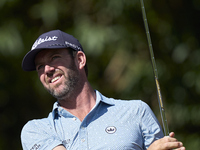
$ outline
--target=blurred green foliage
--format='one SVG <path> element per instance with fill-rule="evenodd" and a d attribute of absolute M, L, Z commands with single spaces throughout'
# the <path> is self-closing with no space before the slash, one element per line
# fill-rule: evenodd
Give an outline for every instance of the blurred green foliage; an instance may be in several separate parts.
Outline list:
<path fill-rule="evenodd" d="M 81 42 L 87 57 L 87 61 L 89 69 L 89 80 L 94 88 L 98 90 L 106 96 L 123 99 L 141 99 L 150 105 L 150 106 L 161 123 L 154 79 L 141 11 L 140 1 L 131 0 L 1 0 L 0 3 L 0 73 L 0 118 L 1 122 L 0 127 L 0 149 L 14 149 L 21 150 L 20 133 L 23 126 L 27 121 L 36 118 L 46 117 L 51 110 L 55 99 L 48 94 L 43 88 L 35 72 L 24 72 L 21 68 L 21 62 L 25 53 L 29 51 L 36 38 L 41 34 L 50 30 L 56 29 L 60 29 L 73 35 Z M 144 0 L 157 65 L 160 84 L 170 131 L 175 131 L 177 138 L 182 141 L 188 150 L 198 149 L 200 145 L 200 103 L 199 99 L 200 95 L 200 31 L 199 27 L 200 9 L 200 2 L 197 0 L 165 0 L 161 1 L 151 0 Z"/>

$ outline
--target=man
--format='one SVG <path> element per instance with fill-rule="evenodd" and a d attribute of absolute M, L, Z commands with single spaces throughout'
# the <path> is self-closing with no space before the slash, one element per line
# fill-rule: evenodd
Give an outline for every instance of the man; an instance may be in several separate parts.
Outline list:
<path fill-rule="evenodd" d="M 147 104 L 139 100 L 128 101 L 120 100 L 115 100 L 104 96 L 98 91 L 92 88 L 87 79 L 87 72 L 86 57 L 82 47 L 78 40 L 72 36 L 59 30 L 54 30 L 43 34 L 36 40 L 31 50 L 26 55 L 23 60 L 22 65 L 23 70 L 28 71 L 36 70 L 40 80 L 43 85 L 57 100 L 54 104 L 52 111 L 47 118 L 29 121 L 23 128 L 21 136 L 22 144 L 24 150 L 52 150 L 82 150 L 86 149 L 97 150 L 128 150 L 132 149 L 137 150 L 141 150 L 145 149 L 152 150 L 166 150 L 175 148 L 184 150 L 183 144 L 174 138 L 174 133 L 170 133 L 170 137 L 164 137 L 160 126 L 155 116 Z"/>

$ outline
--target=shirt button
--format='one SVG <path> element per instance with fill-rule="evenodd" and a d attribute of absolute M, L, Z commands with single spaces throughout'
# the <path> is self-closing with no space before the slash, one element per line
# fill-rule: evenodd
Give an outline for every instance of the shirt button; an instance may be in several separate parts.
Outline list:
<path fill-rule="evenodd" d="M 71 119 L 75 121 L 76 121 L 76 117 L 75 117 L 73 118 Z"/>
<path fill-rule="evenodd" d="M 85 139 L 80 140 L 83 142 L 85 142 Z"/>

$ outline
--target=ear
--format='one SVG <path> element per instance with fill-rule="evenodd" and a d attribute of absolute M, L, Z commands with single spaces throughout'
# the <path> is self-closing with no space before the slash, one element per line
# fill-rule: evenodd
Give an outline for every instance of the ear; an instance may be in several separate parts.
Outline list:
<path fill-rule="evenodd" d="M 84 53 L 85 52 L 79 51 L 78 51 L 76 56 L 77 58 L 78 67 L 79 69 L 83 69 L 86 63 L 86 57 Z"/>

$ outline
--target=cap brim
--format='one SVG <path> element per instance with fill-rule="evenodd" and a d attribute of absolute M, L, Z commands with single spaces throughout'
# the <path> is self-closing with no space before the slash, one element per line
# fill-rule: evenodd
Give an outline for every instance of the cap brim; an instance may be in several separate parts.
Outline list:
<path fill-rule="evenodd" d="M 29 51 L 25 56 L 23 59 L 22 63 L 22 67 L 24 71 L 32 71 L 36 70 L 35 62 L 35 58 L 38 53 L 42 50 L 44 49 L 34 49 L 36 50 Z"/>
<path fill-rule="evenodd" d="M 71 48 L 75 50 L 73 47 L 69 46 L 62 46 L 64 45 L 60 46 L 56 45 L 51 47 L 45 48 L 40 48 L 29 51 L 24 57 L 22 63 L 22 69 L 25 71 L 32 71 L 36 70 L 35 62 L 35 58 L 38 53 L 43 50 L 48 49 L 56 49 L 67 48 Z"/>

